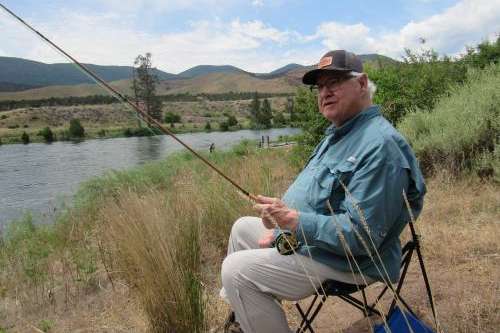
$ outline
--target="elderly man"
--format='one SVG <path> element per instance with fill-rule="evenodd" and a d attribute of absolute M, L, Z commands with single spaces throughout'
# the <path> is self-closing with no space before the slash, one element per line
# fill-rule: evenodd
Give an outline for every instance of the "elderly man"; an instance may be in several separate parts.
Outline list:
<path fill-rule="evenodd" d="M 319 110 L 332 124 L 326 131 L 326 135 L 313 152 L 307 164 L 281 199 L 258 196 L 255 207 L 262 217 L 244 217 L 237 220 L 232 229 L 229 241 L 228 254 L 222 265 L 222 285 L 221 296 L 229 302 L 244 333 L 291 332 L 279 300 L 299 300 L 315 293 L 324 280 L 330 279 L 348 283 L 370 283 L 376 281 L 398 281 L 401 256 L 399 236 L 409 219 L 403 193 L 407 196 L 413 215 L 417 216 L 422 209 L 425 185 L 414 154 L 405 140 L 380 113 L 380 107 L 372 104 L 372 96 L 376 88 L 364 72 L 360 58 L 342 49 L 326 53 L 320 60 L 317 68 L 306 73 L 302 82 L 317 89 Z M 286 230 L 298 241 L 299 247 L 290 255 L 282 255 L 272 246 L 277 234 Z"/>

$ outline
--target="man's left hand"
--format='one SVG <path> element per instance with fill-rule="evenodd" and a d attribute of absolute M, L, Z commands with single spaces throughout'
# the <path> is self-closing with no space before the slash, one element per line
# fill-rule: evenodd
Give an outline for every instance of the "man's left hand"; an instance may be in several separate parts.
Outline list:
<path fill-rule="evenodd" d="M 259 195 L 255 197 L 257 204 L 253 206 L 260 214 L 264 224 L 268 229 L 275 228 L 277 224 L 280 228 L 292 231 L 292 232 L 296 230 L 298 223 L 298 211 L 288 208 L 280 199 Z"/>

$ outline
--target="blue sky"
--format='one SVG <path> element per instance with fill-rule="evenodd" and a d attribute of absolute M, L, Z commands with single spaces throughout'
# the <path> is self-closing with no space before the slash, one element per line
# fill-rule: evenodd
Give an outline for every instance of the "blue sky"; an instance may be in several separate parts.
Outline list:
<path fill-rule="evenodd" d="M 378 53 L 397 58 L 401 57 L 405 48 L 415 49 L 432 48 L 443 54 L 456 55 L 464 51 L 466 45 L 474 45 L 483 40 L 495 38 L 500 31 L 500 0 L 412 0 L 370 1 L 234 0 L 81 0 L 73 1 L 51 0 L 42 1 L 26 0 L 3 0 L 2 3 L 32 24 L 81 61 L 100 64 L 131 65 L 135 56 L 140 53 L 152 52 L 154 65 L 163 70 L 176 73 L 200 64 L 230 64 L 252 72 L 267 72 L 289 63 L 312 64 L 327 50 L 341 48 L 360 53 Z M 21 57 L 46 62 L 66 62 L 63 58 L 0 11 L 0 55 Z M 420 44 L 420 37 L 427 39 L 425 44 Z"/>

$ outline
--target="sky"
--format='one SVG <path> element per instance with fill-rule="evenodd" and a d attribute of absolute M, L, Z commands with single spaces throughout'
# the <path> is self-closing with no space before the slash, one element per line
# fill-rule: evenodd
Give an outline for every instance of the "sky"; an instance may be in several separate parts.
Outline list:
<path fill-rule="evenodd" d="M 403 56 L 405 47 L 414 50 L 433 49 L 442 55 L 457 56 L 465 52 L 466 46 L 474 46 L 485 40 L 494 40 L 500 33 L 500 0 L 364 0 L 336 1 L 290 0 L 65 0 L 0 0 L 1 4 L 6 6 L 81 62 L 105 65 L 132 65 L 136 55 L 151 52 L 154 66 L 166 72 L 178 73 L 197 65 L 232 65 L 250 72 L 268 72 L 290 63 L 310 65 L 318 62 L 321 55 L 332 49 L 344 49 L 360 54 L 376 53 L 399 59 Z M 19 57 L 49 63 L 67 62 L 67 60 L 0 9 L 0 56 Z"/>

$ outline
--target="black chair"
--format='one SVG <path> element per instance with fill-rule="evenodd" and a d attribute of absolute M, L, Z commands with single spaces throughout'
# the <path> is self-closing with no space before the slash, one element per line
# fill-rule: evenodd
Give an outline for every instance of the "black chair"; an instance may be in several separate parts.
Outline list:
<path fill-rule="evenodd" d="M 376 315 L 387 318 L 395 307 L 398 300 L 412 315 L 416 316 L 414 312 L 401 295 L 401 290 L 403 286 L 410 263 L 414 252 L 416 252 L 425 284 L 430 306 L 435 320 L 436 315 L 430 286 L 422 257 L 420 246 L 420 236 L 416 234 L 412 221 L 409 222 L 412 239 L 406 243 L 402 250 L 401 271 L 400 278 L 395 289 L 392 284 L 386 284 L 373 303 L 369 303 L 366 296 L 365 289 L 369 286 L 363 285 L 350 284 L 332 280 L 326 280 L 318 291 L 320 293 L 314 296 L 306 311 L 305 312 L 297 301 L 296 307 L 302 319 L 300 324 L 296 331 L 298 333 L 308 332 L 315 333 L 312 324 L 322 307 L 328 297 L 337 297 L 361 311 L 365 317 Z M 388 312 L 383 314 L 375 308 L 389 289 L 391 289 L 392 298 L 390 307 Z M 351 295 L 357 292 L 361 292 L 362 300 Z"/>

